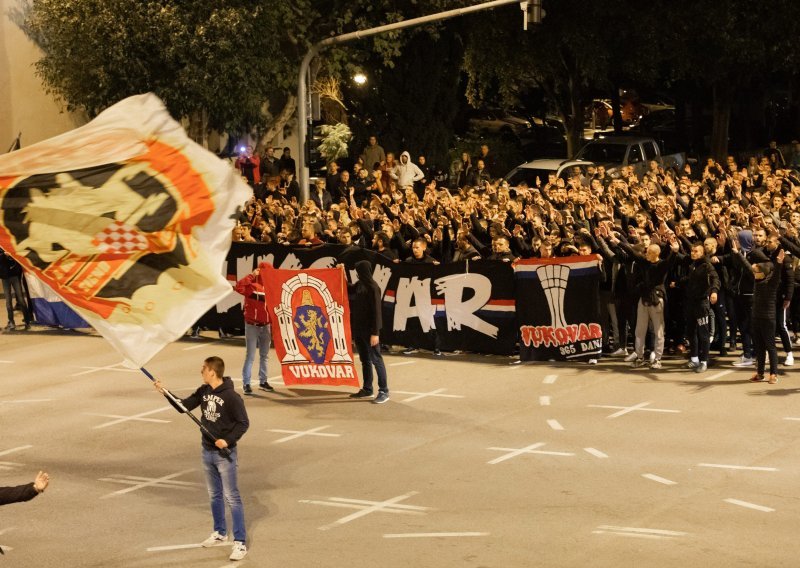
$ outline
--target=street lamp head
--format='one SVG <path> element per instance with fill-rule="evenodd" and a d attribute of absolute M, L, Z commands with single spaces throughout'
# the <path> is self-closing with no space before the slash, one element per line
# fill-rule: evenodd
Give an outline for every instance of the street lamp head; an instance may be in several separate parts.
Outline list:
<path fill-rule="evenodd" d="M 353 76 L 353 78 L 354 82 L 359 85 L 363 85 L 367 82 L 367 78 L 365 74 L 360 72 Z"/>

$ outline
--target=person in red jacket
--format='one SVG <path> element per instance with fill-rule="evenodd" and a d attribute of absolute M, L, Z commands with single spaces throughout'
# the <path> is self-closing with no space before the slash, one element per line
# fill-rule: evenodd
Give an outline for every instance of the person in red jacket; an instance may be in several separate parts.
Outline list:
<path fill-rule="evenodd" d="M 251 379 L 252 366 L 257 349 L 259 353 L 259 389 L 273 393 L 274 389 L 268 384 L 267 365 L 271 336 L 270 319 L 266 308 L 264 290 L 259 278 L 259 268 L 238 281 L 235 287 L 236 292 L 244 296 L 244 308 L 246 352 L 242 373 L 243 389 L 244 394 L 252 394 Z"/>

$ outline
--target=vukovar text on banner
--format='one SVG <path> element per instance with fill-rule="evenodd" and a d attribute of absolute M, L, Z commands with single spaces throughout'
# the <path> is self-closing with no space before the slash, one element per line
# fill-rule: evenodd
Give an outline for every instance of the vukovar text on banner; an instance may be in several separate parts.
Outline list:
<path fill-rule="evenodd" d="M 531 259 L 519 261 L 515 267 L 517 307 L 517 318 L 520 334 L 520 360 L 574 359 L 596 357 L 602 351 L 602 328 L 599 323 L 599 298 L 598 285 L 601 272 L 597 256 L 573 256 L 548 259 Z"/>

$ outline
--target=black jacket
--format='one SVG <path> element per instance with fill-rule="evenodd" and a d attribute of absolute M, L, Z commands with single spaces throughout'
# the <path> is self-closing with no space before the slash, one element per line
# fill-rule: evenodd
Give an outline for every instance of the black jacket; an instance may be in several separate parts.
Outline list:
<path fill-rule="evenodd" d="M 0 487 L 0 505 L 4 505 L 19 502 L 29 501 L 38 495 L 38 493 L 34 488 L 34 483 L 32 482 L 23 485 L 12 487 Z"/>
<path fill-rule="evenodd" d="M 356 262 L 355 267 L 359 281 L 350 287 L 352 293 L 350 321 L 353 337 L 366 338 L 373 335 L 379 335 L 382 323 L 381 289 L 372 277 L 372 267 L 369 261 L 364 260 Z"/>
<path fill-rule="evenodd" d="M 705 256 L 698 260 L 690 260 L 686 274 L 680 281 L 685 291 L 686 305 L 686 309 L 691 312 L 695 312 L 703 305 L 707 304 L 709 297 L 712 292 L 719 292 L 720 286 L 720 281 L 716 270 Z"/>
<path fill-rule="evenodd" d="M 249 427 L 249 421 L 243 400 L 235 390 L 231 377 L 224 377 L 221 385 L 214 390 L 208 385 L 204 384 L 188 397 L 181 401 L 189 412 L 200 405 L 201 411 L 201 422 L 216 439 L 224 439 L 231 449 L 235 447 L 238 441 L 242 437 Z M 203 435 L 202 440 L 204 448 L 210 450 L 217 449 L 213 441 Z"/>
<path fill-rule="evenodd" d="M 20 277 L 22 274 L 22 268 L 14 259 L 0 250 L 0 279 L 6 279 L 14 277 Z"/>

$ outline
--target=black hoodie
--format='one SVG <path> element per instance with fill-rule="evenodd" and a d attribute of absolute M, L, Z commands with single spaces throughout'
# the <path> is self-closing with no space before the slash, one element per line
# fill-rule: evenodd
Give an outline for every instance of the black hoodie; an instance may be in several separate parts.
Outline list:
<path fill-rule="evenodd" d="M 224 439 L 231 449 L 235 447 L 238 441 L 242 437 L 249 427 L 249 421 L 243 400 L 235 390 L 231 377 L 224 377 L 221 385 L 214 389 L 205 383 L 188 397 L 181 401 L 189 412 L 200 405 L 201 411 L 201 422 L 216 439 Z M 212 450 L 216 449 L 214 442 L 202 435 L 202 442 L 205 449 Z"/>
<path fill-rule="evenodd" d="M 368 261 L 362 260 L 355 263 L 355 267 L 358 277 L 358 282 L 350 288 L 353 292 L 350 317 L 351 329 L 354 337 L 367 338 L 373 335 L 378 335 L 382 326 L 381 289 L 372 277 L 372 264 Z"/>

